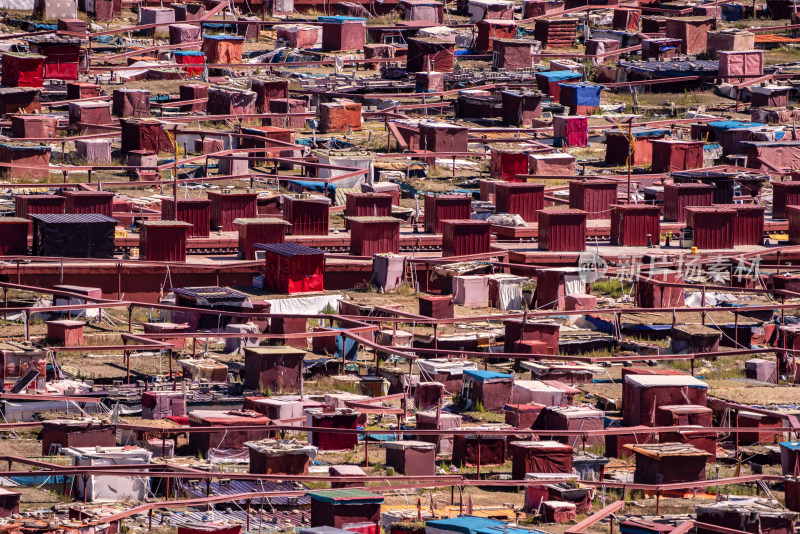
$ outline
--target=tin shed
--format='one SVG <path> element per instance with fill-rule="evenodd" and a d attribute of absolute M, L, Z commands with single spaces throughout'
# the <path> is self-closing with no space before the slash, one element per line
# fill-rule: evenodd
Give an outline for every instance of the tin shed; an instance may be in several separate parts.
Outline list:
<path fill-rule="evenodd" d="M 317 22 L 321 23 L 322 27 L 322 49 L 326 52 L 362 50 L 366 41 L 366 19 L 357 17 L 345 16 L 323 16 L 317 18 Z"/>
<path fill-rule="evenodd" d="M 120 117 L 146 118 L 150 116 L 150 91 L 146 90 L 128 89 L 114 89 L 112 96 L 112 112 L 115 116 Z"/>
<path fill-rule="evenodd" d="M 664 220 L 669 221 L 686 222 L 687 218 L 686 208 L 692 206 L 712 206 L 714 187 L 708 184 L 688 183 L 681 183 L 679 184 L 664 184 Z"/>
<path fill-rule="evenodd" d="M 483 426 L 461 427 L 460 430 L 474 431 L 475 434 L 454 435 L 453 441 L 452 465 L 465 467 L 503 465 L 506 461 L 507 455 L 506 437 L 501 435 L 486 435 L 482 432 L 488 430 L 504 430 L 508 428 L 503 423 Z"/>
<path fill-rule="evenodd" d="M 553 118 L 554 146 L 561 147 L 583 147 L 588 146 L 588 119 L 584 116 L 569 116 L 555 115 Z"/>
<path fill-rule="evenodd" d="M 657 444 L 625 445 L 635 454 L 636 464 L 634 475 L 634 482 L 638 484 L 664 484 L 701 481 L 706 480 L 706 464 L 709 454 L 690 445 L 678 443 L 661 443 Z"/>
<path fill-rule="evenodd" d="M 29 224 L 28 218 L 16 217 L 0 217 L 0 256 L 27 255 L 27 240 Z"/>
<path fill-rule="evenodd" d="M 518 341 L 541 341 L 545 343 L 550 354 L 558 354 L 560 324 L 556 322 L 544 320 L 525 320 L 513 318 L 504 320 L 504 352 L 518 352 Z M 553 280 L 553 276 L 544 278 L 537 278 L 538 290 L 543 285 L 558 286 L 559 282 Z M 547 309 L 552 301 L 537 298 L 537 307 Z M 570 280 L 571 286 L 574 281 Z"/>
<path fill-rule="evenodd" d="M 527 222 L 538 222 L 538 212 L 544 208 L 544 184 L 539 184 L 523 182 L 511 183 L 504 183 L 500 182 L 495 184 L 495 202 L 498 212 L 520 215 Z"/>
<path fill-rule="evenodd" d="M 188 413 L 190 427 L 206 427 L 210 426 L 219 427 L 246 426 L 264 427 L 248 430 L 230 431 L 222 429 L 209 432 L 195 432 L 189 433 L 189 447 L 192 452 L 201 454 L 206 457 L 211 449 L 243 449 L 247 441 L 257 441 L 271 437 L 275 431 L 270 429 L 270 419 L 263 415 L 251 410 L 195 410 Z"/>
<path fill-rule="evenodd" d="M 434 0 L 401 0 L 398 5 L 403 15 L 403 19 L 407 21 L 424 21 L 439 24 L 443 23 L 444 9 L 444 3 Z"/>
<path fill-rule="evenodd" d="M 262 217 L 260 218 L 236 218 L 233 222 L 238 229 L 238 247 L 239 255 L 242 259 L 251 260 L 255 259 L 255 252 L 254 248 L 256 244 L 280 244 L 285 242 L 286 228 L 292 224 L 278 218 Z"/>
<path fill-rule="evenodd" d="M 569 81 L 577 81 L 581 80 L 583 76 L 581 72 L 574 72 L 570 70 L 550 70 L 552 71 L 536 72 L 536 80 L 539 91 L 550 96 L 555 100 L 560 99 L 560 84 Z"/>
<path fill-rule="evenodd" d="M 706 383 L 689 375 L 677 374 L 663 375 L 659 374 L 653 375 L 627 374 L 623 380 L 623 420 L 626 425 L 655 425 L 657 408 L 661 406 L 682 405 L 689 404 L 702 406 L 706 405 L 708 387 Z"/>
<path fill-rule="evenodd" d="M 512 20 L 483 19 L 476 23 L 477 33 L 475 48 L 479 53 L 485 53 L 491 51 L 493 46 L 492 42 L 495 38 L 508 39 L 512 39 L 516 37 L 516 22 Z"/>
<path fill-rule="evenodd" d="M 359 524 L 359 534 L 380 534 L 380 509 L 384 499 L 381 495 L 357 489 L 336 489 L 334 490 L 317 491 L 307 492 L 311 499 L 311 506 L 310 523 L 312 527 L 325 526 L 339 528 Z"/>
<path fill-rule="evenodd" d="M 660 239 L 660 207 L 642 204 L 618 204 L 611 206 L 611 243 L 624 246 L 646 246 L 651 243 L 657 245 Z"/>
<path fill-rule="evenodd" d="M 291 224 L 291 235 L 314 235 L 327 236 L 329 231 L 329 212 L 331 201 L 327 197 L 302 195 L 298 197 L 282 196 L 283 208 L 283 218 Z"/>
<path fill-rule="evenodd" d="M 571 446 L 555 441 L 513 441 L 509 443 L 509 451 L 512 458 L 512 479 L 517 480 L 525 480 L 527 473 L 571 473 L 574 451 Z"/>
<path fill-rule="evenodd" d="M 303 361 L 306 351 L 291 347 L 281 346 L 271 346 L 267 347 L 245 347 L 245 388 L 255 391 L 269 391 L 275 394 L 280 393 L 299 393 L 302 389 L 302 377 Z"/>
<path fill-rule="evenodd" d="M 357 256 L 366 256 L 370 257 L 376 254 L 394 253 L 398 255 L 400 247 L 400 219 L 389 216 L 363 216 L 359 217 L 347 217 L 351 227 L 350 238 L 350 254 Z"/>
<path fill-rule="evenodd" d="M 234 223 L 235 219 L 240 218 L 255 218 L 257 215 L 257 193 L 225 193 L 207 192 L 208 198 L 211 202 L 210 209 L 210 224 L 212 229 L 224 231 L 234 231 L 237 229 Z"/>
<path fill-rule="evenodd" d="M 619 182 L 615 180 L 609 180 L 597 179 L 599 180 L 583 181 L 574 180 L 568 182 L 569 188 L 569 209 L 586 211 L 588 219 L 608 219 L 612 216 L 610 206 L 616 204 L 617 200 L 617 190 Z"/>
<path fill-rule="evenodd" d="M 681 39 L 681 53 L 687 55 L 695 55 L 707 52 L 708 46 L 708 35 L 711 30 L 715 29 L 716 25 L 715 18 L 702 17 L 668 17 L 666 21 L 665 34 L 667 38 Z"/>
<path fill-rule="evenodd" d="M 569 108 L 570 115 L 591 115 L 598 109 L 600 102 L 601 92 L 605 88 L 601 85 L 589 82 L 570 82 L 559 84 L 560 90 L 559 103 Z"/>
<path fill-rule="evenodd" d="M 403 440 L 405 441 L 385 441 L 380 444 L 381 448 L 386 449 L 386 465 L 394 468 L 397 473 L 406 476 L 432 476 L 436 474 L 435 470 L 436 448 L 434 444 L 422 441 Z"/>
<path fill-rule="evenodd" d="M 110 192 L 98 191 L 79 191 L 64 191 L 63 194 L 66 198 L 65 209 L 65 213 L 80 214 L 97 213 L 111 217 L 113 212 L 113 202 L 114 194 Z"/>
<path fill-rule="evenodd" d="M 781 182 L 772 182 L 773 194 L 772 219 L 787 219 L 787 206 L 800 206 L 800 181 L 785 181 Z"/>
<path fill-rule="evenodd" d="M 652 162 L 652 141 L 662 139 L 669 134 L 669 130 L 642 127 L 632 129 L 631 133 L 634 139 L 633 154 L 631 166 L 645 165 Z M 629 132 L 624 129 L 614 128 L 603 132 L 606 137 L 606 152 L 605 159 L 606 163 L 617 165 L 626 165 L 629 157 Z"/>
<path fill-rule="evenodd" d="M 586 246 L 586 222 L 587 216 L 586 212 L 575 209 L 554 209 L 540 211 L 538 215 L 539 232 L 538 243 L 539 250 L 556 251 L 584 251 Z"/>
<path fill-rule="evenodd" d="M 324 259 L 324 251 L 291 243 L 256 245 L 255 248 L 266 251 L 265 266 L 265 285 L 270 289 L 286 294 L 293 294 L 323 291 Z"/>
<path fill-rule="evenodd" d="M 311 444 L 316 446 L 321 450 L 344 450 L 354 448 L 358 443 L 358 436 L 354 433 L 336 433 L 324 431 L 327 429 L 344 429 L 357 430 L 360 413 L 347 408 L 337 409 L 333 411 L 326 411 L 316 408 L 306 410 L 307 426 L 321 429 L 309 432 L 308 439 Z"/>
<path fill-rule="evenodd" d="M 165 124 L 158 120 L 145 118 L 139 119 L 121 119 L 120 123 L 122 130 L 122 139 L 121 148 L 122 152 L 127 153 L 132 151 L 143 150 L 155 153 L 167 152 L 174 153 L 174 146 L 165 130 Z"/>
<path fill-rule="evenodd" d="M 541 427 L 545 430 L 574 431 L 582 431 L 590 433 L 585 439 L 579 436 L 563 436 L 553 437 L 554 440 L 568 445 L 573 448 L 583 446 L 604 446 L 604 436 L 591 434 L 595 431 L 602 431 L 604 427 L 604 412 L 587 406 L 550 406 L 545 409 L 540 417 Z"/>
<path fill-rule="evenodd" d="M 495 145 L 491 147 L 490 174 L 491 178 L 498 178 L 510 181 L 517 181 L 516 176 L 528 173 L 530 151 L 528 147 L 511 144 L 504 145 Z"/>
<path fill-rule="evenodd" d="M 85 477 L 76 477 L 75 482 L 77 493 L 86 502 L 118 502 L 122 500 L 142 501 L 149 493 L 150 477 L 122 477 L 111 475 L 89 475 Z M 87 466 L 110 466 L 132 464 L 149 464 L 153 453 L 138 447 L 93 447 L 70 447 L 62 449 L 62 454 L 72 458 L 72 465 L 76 467 Z"/>
<path fill-rule="evenodd" d="M 772 499 L 753 497 L 744 497 L 713 503 L 695 505 L 698 523 L 697 534 L 710 534 L 720 528 L 735 530 L 752 533 L 791 534 L 795 533 L 798 514 L 782 507 Z M 717 528 L 705 528 L 700 524 L 709 524 Z"/>
<path fill-rule="evenodd" d="M 695 405 L 691 404 L 683 404 L 679 405 L 663 405 L 656 408 L 655 426 L 685 426 L 690 425 L 710 428 L 712 424 L 713 411 L 706 406 Z"/>
<path fill-rule="evenodd" d="M 158 420 L 170 417 L 183 417 L 186 413 L 186 394 L 181 391 L 146 391 L 142 393 L 142 418 L 149 420 Z M 184 326 L 172 324 L 173 328 L 172 331 L 179 332 L 189 330 Z M 185 339 L 177 338 L 166 342 L 175 342 L 176 346 L 181 341 L 185 343 Z M 158 325 L 167 325 L 170 323 L 154 323 Z M 148 333 L 146 327 L 144 332 Z"/>
<path fill-rule="evenodd" d="M 508 404 L 503 407 L 505 423 L 515 428 L 522 429 L 532 429 L 536 426 L 540 415 L 545 406 L 531 403 L 525 404 Z"/>
<path fill-rule="evenodd" d="M 17 53 L 3 53 L 0 57 L 0 61 L 3 67 L 2 72 L 2 85 L 13 87 L 26 87 L 41 88 L 43 85 L 45 57 L 40 55 Z"/>
<path fill-rule="evenodd" d="M 423 151 L 443 153 L 452 152 L 466 152 L 468 147 L 468 127 L 437 121 L 419 122 L 420 147 Z M 451 195 L 438 195 L 438 197 L 451 197 Z M 465 218 L 463 217 L 451 217 L 454 218 Z"/>
<path fill-rule="evenodd" d="M 761 245 L 764 234 L 764 219 L 765 207 L 757 204 L 720 204 L 719 206 L 732 209 L 737 213 L 734 219 L 734 245 Z"/>
<path fill-rule="evenodd" d="M 427 412 L 417 412 L 416 417 L 416 429 L 439 430 L 444 431 L 461 427 L 462 416 L 446 412 L 441 412 L 429 411 Z M 434 444 L 437 448 L 438 454 L 449 454 L 453 452 L 453 436 L 443 435 L 427 435 L 423 436 L 417 436 L 419 440 Z"/>
<path fill-rule="evenodd" d="M 28 114 L 11 115 L 11 135 L 15 138 L 27 138 L 31 139 L 38 138 L 55 138 L 58 119 L 55 115 Z"/>
<path fill-rule="evenodd" d="M 114 257 L 114 231 L 117 221 L 104 215 L 98 214 L 40 214 L 30 216 L 34 223 L 33 240 L 33 255 L 37 256 L 83 258 L 97 258 L 108 259 Z"/>
<path fill-rule="evenodd" d="M 470 219 L 472 199 L 468 196 L 455 194 L 450 194 L 444 195 L 441 194 L 437 195 L 424 195 L 424 227 L 426 232 L 431 233 L 440 233 L 443 231 L 442 220 L 463 220 Z"/>
<path fill-rule="evenodd" d="M 738 77 L 742 78 L 751 77 L 759 77 L 763 75 L 764 50 L 744 50 L 742 51 L 723 51 L 719 52 L 719 74 L 721 78 L 730 77 Z M 724 80 L 727 81 L 736 81 L 734 80 Z"/>
<path fill-rule="evenodd" d="M 490 222 L 471 219 L 464 219 L 460 220 L 441 220 L 443 238 L 442 243 L 442 253 L 443 257 L 456 256 L 463 256 L 486 253 L 490 251 L 490 232 L 491 226 Z"/>
<path fill-rule="evenodd" d="M 24 143 L 0 143 L 0 162 L 16 164 L 14 167 L 0 167 L 0 176 L 6 179 L 46 179 L 49 175 L 51 147 Z"/>
<path fill-rule="evenodd" d="M 192 225 L 188 233 L 190 237 L 208 237 L 210 226 L 210 211 L 211 201 L 207 199 L 195 198 L 197 199 L 178 198 L 177 202 L 172 198 L 161 198 L 161 216 L 162 220 L 173 220 L 185 222 Z"/>
<path fill-rule="evenodd" d="M 464 370 L 464 382 L 461 394 L 462 398 L 470 400 L 474 407 L 480 402 L 486 411 L 500 410 L 503 406 L 511 401 L 511 395 L 514 379 L 512 375 L 488 371 Z"/>
<path fill-rule="evenodd" d="M 338 99 L 332 102 L 322 103 L 319 105 L 320 129 L 321 133 L 342 132 L 348 132 L 362 129 L 362 103 L 345 99 Z"/>
<path fill-rule="evenodd" d="M 56 453 L 60 449 L 71 447 L 114 447 L 116 443 L 116 433 L 113 425 L 95 419 L 61 419 L 42 421 L 42 455 L 47 456 Z"/>
<path fill-rule="evenodd" d="M 363 192 L 361 193 L 345 193 L 346 200 L 345 213 L 346 230 L 350 228 L 349 217 L 391 217 L 392 195 L 388 194 L 378 193 Z"/>
<path fill-rule="evenodd" d="M 734 245 L 734 223 L 736 215 L 736 210 L 715 206 L 689 206 L 685 208 L 687 220 L 687 226 L 693 228 L 693 245 L 703 250 L 714 249 L 732 249 Z"/>
<path fill-rule="evenodd" d="M 214 35 L 204 34 L 203 39 L 202 49 L 209 64 L 236 64 L 241 63 L 242 53 L 242 49 L 244 42 L 244 37 L 219 34 Z"/>
<path fill-rule="evenodd" d="M 268 438 L 260 441 L 249 441 L 244 443 L 249 453 L 249 473 L 255 474 L 300 476 L 308 474 L 310 460 L 316 457 L 317 451 L 316 447 L 299 443 L 295 441 L 272 439 Z"/>
<path fill-rule="evenodd" d="M 541 117 L 541 104 L 543 96 L 541 92 L 528 90 L 512 91 L 500 91 L 502 110 L 502 116 L 503 124 L 509 126 L 531 126 L 536 118 Z"/>
<path fill-rule="evenodd" d="M 31 219 L 30 215 L 43 214 L 63 214 L 65 209 L 66 198 L 60 195 L 40 194 L 32 194 L 28 195 L 14 195 L 15 209 L 15 217 Z M 32 221 L 29 225 L 28 233 L 32 235 L 33 227 Z"/>
<path fill-rule="evenodd" d="M 493 60 L 492 65 L 494 69 L 504 69 L 507 71 L 514 71 L 522 69 L 530 69 L 532 65 L 533 61 L 531 42 L 523 39 L 509 38 L 493 38 L 491 41 L 491 46 L 493 53 Z"/>
<path fill-rule="evenodd" d="M 685 141 L 669 139 L 652 140 L 652 170 L 656 173 L 664 173 L 676 171 L 695 169 L 704 167 L 703 158 L 703 148 L 705 143 L 701 141 Z"/>
<path fill-rule="evenodd" d="M 139 244 L 140 248 L 140 259 L 149 261 L 186 262 L 186 250 L 187 236 L 192 224 L 180 221 L 157 220 L 159 221 L 146 221 L 142 223 L 142 227 Z"/>
<path fill-rule="evenodd" d="M 453 72 L 455 44 L 452 42 L 430 37 L 407 38 L 408 46 L 407 71 L 410 73 L 426 72 L 431 71 L 445 73 Z"/>

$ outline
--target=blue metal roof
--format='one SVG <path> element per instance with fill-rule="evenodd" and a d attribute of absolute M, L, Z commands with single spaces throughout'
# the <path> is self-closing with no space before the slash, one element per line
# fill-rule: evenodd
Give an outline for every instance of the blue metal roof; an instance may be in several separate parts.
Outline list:
<path fill-rule="evenodd" d="M 440 530 L 454 531 L 463 534 L 477 534 L 481 529 L 500 528 L 505 528 L 506 524 L 499 520 L 474 516 L 461 516 L 439 520 L 427 521 L 425 526 L 430 526 Z"/>
<path fill-rule="evenodd" d="M 780 442 L 779 445 L 784 448 L 791 450 L 800 450 L 800 441 L 793 441 L 791 442 Z"/>
<path fill-rule="evenodd" d="M 348 16 L 321 16 L 317 18 L 317 22 L 326 23 L 335 23 L 342 24 L 349 21 L 361 21 L 366 22 L 365 18 L 356 17 Z"/>
<path fill-rule="evenodd" d="M 566 70 L 561 71 L 554 71 L 536 72 L 537 76 L 542 76 L 548 79 L 548 81 L 554 81 L 569 80 L 573 79 L 582 78 L 582 74 Z"/>
<path fill-rule="evenodd" d="M 481 382 L 488 380 L 499 379 L 513 378 L 512 375 L 495 372 L 491 371 L 471 370 L 464 370 L 465 374 Z"/>

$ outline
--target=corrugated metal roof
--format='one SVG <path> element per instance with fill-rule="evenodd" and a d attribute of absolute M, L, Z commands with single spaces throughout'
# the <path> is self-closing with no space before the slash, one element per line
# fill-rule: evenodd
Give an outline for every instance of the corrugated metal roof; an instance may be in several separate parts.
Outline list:
<path fill-rule="evenodd" d="M 383 502 L 383 496 L 370 492 L 357 489 L 333 489 L 335 490 L 314 491 L 308 492 L 308 496 L 314 499 L 325 502 L 342 501 Z"/>
<path fill-rule="evenodd" d="M 314 255 L 325 254 L 322 250 L 291 243 L 284 243 L 280 244 L 255 244 L 254 248 L 287 257 L 307 255 Z"/>
<path fill-rule="evenodd" d="M 298 482 L 282 482 L 239 480 L 231 480 L 229 484 L 221 484 L 217 481 L 212 481 L 209 487 L 211 495 L 232 495 L 256 492 L 291 492 L 307 490 L 307 486 Z M 281 497 L 259 498 L 251 500 L 253 504 L 270 504 L 274 506 L 289 506 L 293 507 L 310 505 L 311 500 L 309 495 L 297 497 Z M 193 486 L 181 481 L 180 486 L 185 492 L 194 497 L 201 498 L 206 497 L 206 485 L 202 483 Z"/>
<path fill-rule="evenodd" d="M 109 223 L 118 224 L 117 220 L 107 216 L 99 214 L 35 214 L 29 216 L 33 219 L 48 224 L 71 224 L 94 223 Z"/>
<path fill-rule="evenodd" d="M 346 217 L 346 219 L 357 222 L 362 223 L 368 223 L 372 222 L 379 223 L 401 223 L 400 219 L 394 217 L 388 216 L 354 216 L 350 217 Z"/>
<path fill-rule="evenodd" d="M 279 218 L 271 217 L 265 217 L 263 218 L 238 218 L 234 219 L 233 224 L 243 225 L 258 224 L 262 224 L 264 225 L 271 224 L 292 225 L 289 222 Z"/>
<path fill-rule="evenodd" d="M 146 227 L 152 226 L 173 227 L 190 227 L 194 226 L 190 223 L 181 221 L 165 220 L 156 220 L 154 221 L 146 221 L 142 224 Z"/>
<path fill-rule="evenodd" d="M 235 297 L 233 298 L 248 298 L 248 295 L 238 291 L 229 288 L 216 286 L 206 286 L 202 287 L 171 288 L 171 291 L 177 294 L 188 297 L 195 298 L 201 297 L 206 298 Z"/>

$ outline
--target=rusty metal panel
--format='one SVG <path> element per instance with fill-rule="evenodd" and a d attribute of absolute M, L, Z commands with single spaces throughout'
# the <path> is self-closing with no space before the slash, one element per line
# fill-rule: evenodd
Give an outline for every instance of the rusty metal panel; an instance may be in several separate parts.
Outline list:
<path fill-rule="evenodd" d="M 287 221 L 292 224 L 291 235 L 327 235 L 329 228 L 329 210 L 330 202 L 328 199 L 319 197 L 311 198 L 303 198 L 283 196 L 283 218 Z"/>
<path fill-rule="evenodd" d="M 471 204 L 472 200 L 469 196 L 452 194 L 450 195 L 426 195 L 424 198 L 424 227 L 426 232 L 433 233 L 442 233 L 442 227 L 441 221 L 446 220 L 466 220 L 471 218 Z"/>
<path fill-rule="evenodd" d="M 208 197 L 211 202 L 210 222 L 213 229 L 221 228 L 222 231 L 235 231 L 236 228 L 233 222 L 236 218 L 255 218 L 257 215 L 257 193 L 219 193 L 207 192 Z"/>
<path fill-rule="evenodd" d="M 586 243 L 586 225 L 587 215 L 584 211 L 573 209 L 540 210 L 538 223 L 539 229 L 538 246 L 539 250 L 556 251 L 584 251 Z"/>
<path fill-rule="evenodd" d="M 190 223 L 192 226 L 189 231 L 188 235 L 194 237 L 209 237 L 210 233 L 210 217 L 211 201 L 207 199 L 177 199 L 177 214 L 176 211 L 176 204 L 173 198 L 162 199 L 161 206 L 161 216 L 162 220 L 175 220 Z"/>
<path fill-rule="evenodd" d="M 80 214 L 101 214 L 110 217 L 113 215 L 113 193 L 100 191 L 66 191 L 63 193 L 66 198 L 65 209 L 65 213 Z"/>
<path fill-rule="evenodd" d="M 736 217 L 736 211 L 729 208 L 714 206 L 690 206 L 686 208 L 687 223 L 693 230 L 694 244 L 697 248 L 705 250 L 714 249 L 731 249 L 734 245 L 734 221 Z"/>
<path fill-rule="evenodd" d="M 392 195 L 383 193 L 377 193 L 363 192 L 346 194 L 345 219 L 345 228 L 350 230 L 350 217 L 391 217 Z"/>
<path fill-rule="evenodd" d="M 569 208 L 581 210 L 587 212 L 587 219 L 608 219 L 612 216 L 610 206 L 617 203 L 617 192 L 618 182 L 610 180 L 602 180 L 582 181 L 574 180 L 569 182 Z"/>
<path fill-rule="evenodd" d="M 648 245 L 647 234 L 651 236 L 653 245 L 658 245 L 660 233 L 660 208 L 656 206 L 637 204 L 612 205 L 610 239 L 612 244 L 627 246 L 644 246 Z"/>
<path fill-rule="evenodd" d="M 527 222 L 538 222 L 538 212 L 544 208 L 544 184 L 539 184 L 520 182 L 515 183 L 509 182 L 498 182 L 494 184 L 496 209 L 500 213 L 518 214 Z M 483 188 L 483 181 L 480 186 Z"/>
<path fill-rule="evenodd" d="M 754 204 L 721 204 L 718 206 L 732 209 L 736 211 L 736 216 L 734 220 L 734 245 L 760 245 L 764 234 L 764 221 L 765 207 Z"/>
<path fill-rule="evenodd" d="M 400 220 L 392 217 L 353 217 L 349 218 L 351 229 L 350 254 L 358 256 L 371 256 L 375 254 L 390 253 L 399 254 L 399 236 Z"/>
<path fill-rule="evenodd" d="M 775 182 L 772 184 L 773 192 L 773 202 L 772 219 L 786 219 L 786 206 L 800 205 L 800 182 L 794 181 L 787 181 L 785 182 Z"/>
<path fill-rule="evenodd" d="M 713 186 L 705 184 L 693 183 L 684 183 L 680 184 L 664 184 L 664 221 L 686 222 L 686 207 L 691 206 L 711 206 L 714 188 Z"/>
<path fill-rule="evenodd" d="M 443 237 L 442 248 L 443 257 L 456 256 L 463 256 L 486 253 L 490 251 L 490 230 L 491 224 L 485 221 L 467 219 L 465 220 L 441 220 Z"/>

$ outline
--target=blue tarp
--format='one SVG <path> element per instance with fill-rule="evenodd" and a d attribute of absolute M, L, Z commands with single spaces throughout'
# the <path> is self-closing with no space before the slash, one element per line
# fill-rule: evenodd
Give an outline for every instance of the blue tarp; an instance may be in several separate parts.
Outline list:
<path fill-rule="evenodd" d="M 600 85 L 586 82 L 578 82 L 574 83 L 570 83 L 558 84 L 563 92 L 572 93 L 573 97 L 569 99 L 572 105 L 585 106 L 599 106 L 601 93 L 604 87 Z"/>
<path fill-rule="evenodd" d="M 720 146 L 720 145 L 716 143 L 706 143 L 703 148 L 705 150 L 715 150 L 721 147 Z"/>
<path fill-rule="evenodd" d="M 302 181 L 298 180 L 291 180 L 290 182 L 301 186 L 310 191 L 319 192 L 325 192 L 325 183 L 323 182 Z M 328 192 L 334 192 L 337 186 L 331 182 L 328 186 Z"/>
<path fill-rule="evenodd" d="M 335 339 L 336 349 L 335 355 L 337 359 L 341 359 L 343 354 L 346 350 L 346 360 L 355 360 L 357 356 L 358 344 L 356 341 L 350 338 L 346 338 L 342 335 L 337 335 Z M 344 328 L 338 327 L 332 327 L 333 330 L 344 330 Z"/>
<path fill-rule="evenodd" d="M 582 78 L 582 75 L 583 74 L 565 70 L 563 71 L 553 71 L 537 72 L 536 74 L 544 77 L 550 82 L 554 82 L 568 80 L 578 79 Z"/>
<path fill-rule="evenodd" d="M 317 18 L 317 22 L 324 23 L 333 23 L 342 24 L 348 21 L 361 21 L 366 22 L 365 18 L 346 16 L 321 16 Z"/>
<path fill-rule="evenodd" d="M 233 40 L 244 41 L 244 37 L 240 37 L 231 35 L 210 35 L 204 34 L 202 39 L 217 40 Z M 209 24 L 204 24 L 204 27 L 214 27 L 213 25 Z"/>
<path fill-rule="evenodd" d="M 204 52 L 200 51 L 175 51 L 172 53 L 176 56 L 181 57 L 185 57 L 183 56 L 189 57 L 204 56 Z"/>
<path fill-rule="evenodd" d="M 670 130 L 666 129 L 661 130 L 659 129 L 643 129 L 638 131 L 633 129 L 632 133 L 634 138 L 641 137 L 657 136 L 670 134 Z"/>
<path fill-rule="evenodd" d="M 487 518 L 472 516 L 460 516 L 446 519 L 427 521 L 425 525 L 436 529 L 455 532 L 462 534 L 476 534 L 480 529 L 495 528 L 501 529 L 506 527 L 507 525 L 501 521 Z"/>
<path fill-rule="evenodd" d="M 728 121 L 717 121 L 709 122 L 708 125 L 712 128 L 720 130 L 725 131 L 732 129 L 751 128 L 764 127 L 766 124 L 750 122 L 742 121 L 730 120 Z"/>
<path fill-rule="evenodd" d="M 469 376 L 481 382 L 488 380 L 499 379 L 512 378 L 512 375 L 495 372 L 491 371 L 469 370 L 465 370 L 464 373 Z"/>
<path fill-rule="evenodd" d="M 779 444 L 780 446 L 790 450 L 800 450 L 800 441 L 794 441 L 792 442 L 780 442 Z"/>

